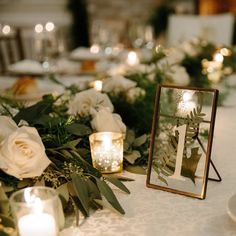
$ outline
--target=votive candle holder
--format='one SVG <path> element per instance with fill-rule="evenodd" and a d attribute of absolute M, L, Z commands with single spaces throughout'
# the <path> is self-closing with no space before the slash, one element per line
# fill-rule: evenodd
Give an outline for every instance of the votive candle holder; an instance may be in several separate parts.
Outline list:
<path fill-rule="evenodd" d="M 103 173 L 108 173 L 121 172 L 123 169 L 123 137 L 122 133 L 110 132 L 98 132 L 90 135 L 89 138 L 90 143 L 92 160 L 93 164 L 94 167 Z"/>
<path fill-rule="evenodd" d="M 29 187 L 18 191 L 12 194 L 10 198 L 10 203 L 13 214 L 15 218 L 16 225 L 18 232 L 19 236 L 59 236 L 59 218 L 58 218 L 59 200 L 57 192 L 53 189 L 48 187 L 38 186 L 36 187 Z"/>

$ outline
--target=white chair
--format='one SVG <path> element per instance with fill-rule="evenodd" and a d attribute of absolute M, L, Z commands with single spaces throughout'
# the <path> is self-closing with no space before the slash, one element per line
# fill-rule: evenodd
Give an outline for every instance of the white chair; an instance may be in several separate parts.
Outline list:
<path fill-rule="evenodd" d="M 200 37 L 209 41 L 226 45 L 231 45 L 232 43 L 234 22 L 234 16 L 229 13 L 224 14 L 212 15 L 207 16 L 189 15 L 171 15 L 168 21 L 167 40 L 167 44 L 170 46 L 175 44 L 180 41 L 187 40 L 194 37 Z"/>

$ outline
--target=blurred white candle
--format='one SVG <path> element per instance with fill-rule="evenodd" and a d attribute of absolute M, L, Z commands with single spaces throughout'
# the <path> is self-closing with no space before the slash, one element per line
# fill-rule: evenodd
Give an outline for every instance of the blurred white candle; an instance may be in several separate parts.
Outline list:
<path fill-rule="evenodd" d="M 187 115 L 189 115 L 191 111 L 193 111 L 194 108 L 196 108 L 196 103 L 192 100 L 193 94 L 192 92 L 185 91 L 182 96 L 182 100 L 183 101 L 179 102 L 177 110 L 177 115 L 181 117 L 187 117 Z"/>
<path fill-rule="evenodd" d="M 128 54 L 127 59 L 127 64 L 130 66 L 134 66 L 138 64 L 139 64 L 139 59 L 136 52 L 132 51 L 131 50 Z"/>
<path fill-rule="evenodd" d="M 18 222 L 19 235 L 22 236 L 57 236 L 56 224 L 54 219 L 53 216 L 47 213 L 31 213 L 33 214 L 28 214 L 21 217 Z"/>
<path fill-rule="evenodd" d="M 5 35 L 7 35 L 11 33 L 11 27 L 8 25 L 4 25 L 2 29 L 2 33 Z"/>
<path fill-rule="evenodd" d="M 57 236 L 59 231 L 58 216 L 58 202 L 59 200 L 57 192 L 52 188 L 40 186 L 30 187 L 20 190 L 16 192 L 11 195 L 10 200 L 11 208 L 14 214 L 15 219 L 17 223 L 18 235 L 21 236 Z"/>
<path fill-rule="evenodd" d="M 95 80 L 93 83 L 93 87 L 96 91 L 101 92 L 102 90 L 103 82 L 100 80 Z"/>

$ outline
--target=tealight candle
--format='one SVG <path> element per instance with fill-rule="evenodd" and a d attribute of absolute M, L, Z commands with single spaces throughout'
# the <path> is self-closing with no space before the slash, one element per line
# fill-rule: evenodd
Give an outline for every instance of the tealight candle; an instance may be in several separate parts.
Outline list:
<path fill-rule="evenodd" d="M 96 91 L 101 92 L 102 90 L 103 82 L 100 80 L 95 80 L 93 83 L 93 87 Z"/>
<path fill-rule="evenodd" d="M 99 132 L 91 135 L 90 135 L 89 139 L 90 141 L 91 151 L 93 166 L 99 170 L 104 173 L 121 172 L 123 168 L 123 137 L 121 133 L 107 132 Z"/>
<path fill-rule="evenodd" d="M 15 217 L 16 223 L 18 230 L 19 236 L 57 236 L 59 231 L 58 216 L 59 201 L 57 192 L 54 189 L 46 187 L 41 187 L 32 187 L 21 190 L 14 193 L 10 198 L 10 203 Z"/>
<path fill-rule="evenodd" d="M 138 64 L 139 64 L 139 59 L 137 53 L 133 51 L 131 51 L 128 53 L 127 60 L 127 64 L 130 66 L 134 66 Z"/>

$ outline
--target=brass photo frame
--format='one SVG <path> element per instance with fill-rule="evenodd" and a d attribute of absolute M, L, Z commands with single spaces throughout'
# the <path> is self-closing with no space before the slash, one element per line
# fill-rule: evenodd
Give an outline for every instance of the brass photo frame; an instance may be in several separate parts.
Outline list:
<path fill-rule="evenodd" d="M 155 107 L 153 118 L 148 168 L 147 181 L 147 187 L 154 188 L 184 195 L 201 199 L 206 197 L 207 182 L 210 163 L 219 178 L 210 180 L 221 181 L 221 178 L 210 157 L 211 153 L 216 111 L 218 94 L 218 90 L 214 89 L 193 88 L 172 86 L 158 86 L 156 94 Z"/>

